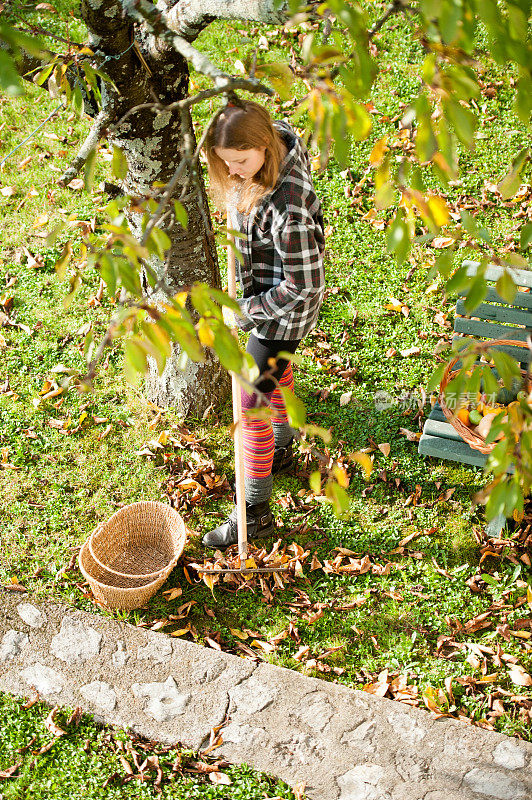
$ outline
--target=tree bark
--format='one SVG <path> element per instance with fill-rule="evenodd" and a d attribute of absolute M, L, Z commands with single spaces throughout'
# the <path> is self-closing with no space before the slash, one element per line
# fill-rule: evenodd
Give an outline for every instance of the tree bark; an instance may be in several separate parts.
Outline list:
<path fill-rule="evenodd" d="M 215 19 L 228 19 L 254 21 L 266 24 L 282 24 L 286 19 L 286 11 L 285 4 L 276 7 L 274 0 L 177 0 L 168 0 L 166 4 L 168 8 L 164 18 L 167 25 L 173 30 L 188 41 L 193 41 L 206 26 Z"/>
<path fill-rule="evenodd" d="M 105 69 L 117 87 L 116 120 L 121 119 L 131 108 L 157 100 L 164 105 L 184 99 L 188 91 L 188 66 L 185 59 L 124 16 L 119 0 L 83 0 L 82 13 L 91 34 L 91 47 L 107 55 L 124 53 L 119 59 L 106 62 Z M 133 112 L 116 130 L 111 127 L 110 142 L 120 147 L 127 159 L 128 173 L 122 185 L 123 190 L 135 197 L 151 193 L 154 182 L 168 183 L 180 161 L 184 133 L 179 112 L 166 111 L 155 115 L 149 108 Z M 153 257 L 149 266 L 173 291 L 200 281 L 219 288 L 220 280 L 212 230 L 206 222 L 210 219 L 205 192 L 192 192 L 182 201 L 189 218 L 187 231 L 171 220 L 159 224 L 173 242 L 165 264 Z M 228 378 L 213 354 L 208 350 L 204 363 L 188 362 L 184 371 L 177 368 L 179 352 L 177 348 L 160 377 L 155 364 L 151 365 L 147 386 L 149 399 L 161 407 L 173 406 L 182 416 L 201 416 L 210 405 L 228 392 Z M 129 211 L 129 223 L 133 233 L 141 239 L 141 214 Z M 145 65 L 130 45 L 134 36 L 141 50 Z M 188 176 L 184 174 L 174 193 L 177 199 Z M 163 303 L 166 294 L 161 290 L 150 299 Z M 212 386 L 217 386 L 217 397 L 213 397 Z M 146 294 L 151 294 L 145 281 Z M 102 94 L 105 103 L 106 85 Z"/>

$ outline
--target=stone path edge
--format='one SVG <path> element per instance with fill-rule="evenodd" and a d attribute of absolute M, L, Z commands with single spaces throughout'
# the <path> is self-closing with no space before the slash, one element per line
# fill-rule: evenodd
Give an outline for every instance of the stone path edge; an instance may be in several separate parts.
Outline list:
<path fill-rule="evenodd" d="M 46 702 L 81 707 L 99 721 L 127 728 L 165 743 L 178 743 L 196 750 L 207 742 L 211 728 L 228 720 L 222 731 L 224 743 L 216 752 L 233 763 L 245 763 L 294 784 L 305 781 L 308 800 L 517 800 L 532 800 L 532 744 L 448 719 L 435 719 L 424 711 L 275 666 L 244 659 L 94 614 L 57 604 L 42 606 L 27 597 L 0 590 L 0 690 L 27 697 L 35 687 Z"/>

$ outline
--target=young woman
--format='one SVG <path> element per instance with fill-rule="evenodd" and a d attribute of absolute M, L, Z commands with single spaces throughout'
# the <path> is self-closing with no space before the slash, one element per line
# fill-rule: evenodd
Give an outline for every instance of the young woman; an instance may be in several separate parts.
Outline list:
<path fill-rule="evenodd" d="M 247 527 L 249 540 L 266 536 L 275 532 L 269 501 L 272 491 L 272 476 L 292 467 L 292 432 L 277 382 L 284 387 L 293 388 L 291 362 L 278 358 L 272 374 L 271 361 L 282 351 L 294 353 L 299 343 L 315 326 L 323 296 L 324 286 L 323 256 L 324 234 L 321 207 L 312 183 L 309 158 L 304 145 L 287 123 L 272 120 L 266 109 L 254 102 L 242 101 L 237 105 L 229 104 L 219 112 L 210 129 L 206 144 L 211 191 L 217 205 L 228 208 L 228 227 L 245 234 L 234 241 L 242 256 L 238 277 L 243 292 L 237 323 L 242 330 L 250 332 L 247 350 L 256 361 L 261 376 L 255 385 L 263 397 L 242 391 L 242 407 L 244 411 L 263 405 L 265 396 L 276 413 L 269 422 L 244 415 L 243 425 Z M 204 536 L 203 544 L 221 549 L 237 542 L 236 509 L 224 523 Z"/>

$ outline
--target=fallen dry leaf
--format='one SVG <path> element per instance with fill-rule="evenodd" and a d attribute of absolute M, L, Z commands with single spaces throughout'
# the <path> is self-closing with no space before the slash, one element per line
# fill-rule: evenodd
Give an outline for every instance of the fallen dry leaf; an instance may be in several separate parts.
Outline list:
<path fill-rule="evenodd" d="M 432 246 L 437 249 L 441 249 L 446 248 L 452 245 L 456 240 L 452 237 L 435 237 L 432 242 Z"/>
<path fill-rule="evenodd" d="M 22 764 L 22 761 L 17 762 L 10 767 L 5 770 L 0 771 L 0 779 L 7 779 L 13 777 L 18 770 Z"/>
<path fill-rule="evenodd" d="M 516 664 L 511 667 L 509 671 L 509 675 L 510 679 L 515 685 L 522 686 L 532 686 L 532 679 L 531 675 L 524 670 L 520 665 Z"/>
<path fill-rule="evenodd" d="M 66 731 L 58 726 L 55 722 L 55 718 L 59 710 L 59 706 L 55 706 L 50 712 L 46 718 L 44 724 L 47 730 L 55 737 L 60 737 L 66 734 Z"/>
<path fill-rule="evenodd" d="M 83 189 L 84 185 L 84 183 L 83 179 L 79 178 L 74 178 L 74 179 L 70 181 L 67 185 L 67 187 L 73 190 L 79 190 Z"/>
<path fill-rule="evenodd" d="M 221 772 L 209 772 L 209 780 L 215 785 L 231 785 L 232 781 L 230 777 L 225 773 Z"/>

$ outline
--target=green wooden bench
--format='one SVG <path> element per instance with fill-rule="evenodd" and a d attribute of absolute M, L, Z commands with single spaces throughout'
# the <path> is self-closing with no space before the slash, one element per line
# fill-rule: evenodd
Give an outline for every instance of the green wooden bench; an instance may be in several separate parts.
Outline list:
<path fill-rule="evenodd" d="M 473 337 L 480 340 L 495 339 L 503 339 L 526 343 L 527 336 L 532 333 L 532 293 L 521 289 L 532 289 L 532 271 L 512 270 L 512 275 L 519 290 L 511 304 L 501 298 L 496 291 L 494 285 L 503 271 L 502 267 L 490 266 L 485 273 L 489 288 L 486 298 L 473 312 L 467 313 L 461 295 L 456 306 L 457 315 L 454 323 L 455 339 L 465 337 Z M 447 421 L 439 404 L 435 403 L 425 424 L 417 451 L 422 455 L 460 462 L 480 467 L 485 465 L 487 456 L 471 448 L 460 436 L 452 425 Z M 522 348 L 501 346 L 500 349 L 506 351 L 526 365 L 530 359 L 530 352 L 526 346 Z M 489 527 L 491 536 L 501 531 L 505 521 L 504 518 L 498 518 Z M 472 261 L 465 261 L 469 276 L 476 274 L 479 264 Z"/>

